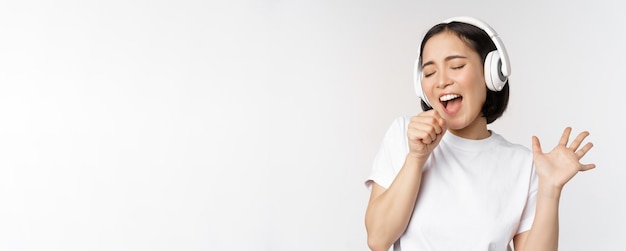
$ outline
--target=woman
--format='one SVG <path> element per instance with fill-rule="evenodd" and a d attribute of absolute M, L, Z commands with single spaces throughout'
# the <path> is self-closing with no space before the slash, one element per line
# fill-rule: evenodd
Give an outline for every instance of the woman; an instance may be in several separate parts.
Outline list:
<path fill-rule="evenodd" d="M 507 77 L 510 71 L 505 49 L 494 30 L 479 20 L 467 17 L 459 17 L 437 24 L 428 31 L 422 41 L 416 67 L 416 88 L 422 97 L 423 112 L 413 117 L 401 117 L 395 120 L 387 132 L 375 160 L 371 174 L 366 182 L 371 191 L 365 219 L 369 247 L 373 250 L 387 250 L 393 245 L 395 250 L 500 250 L 510 250 L 511 240 L 516 251 L 558 250 L 558 205 L 563 186 L 578 172 L 594 168 L 595 164 L 581 164 L 580 160 L 592 147 L 591 143 L 581 144 L 590 133 L 582 132 L 569 143 L 571 128 L 566 128 L 557 146 L 548 153 L 543 153 L 539 140 L 532 136 L 532 151 L 523 146 L 509 142 L 486 126 L 501 116 L 507 106 L 509 90 Z"/>

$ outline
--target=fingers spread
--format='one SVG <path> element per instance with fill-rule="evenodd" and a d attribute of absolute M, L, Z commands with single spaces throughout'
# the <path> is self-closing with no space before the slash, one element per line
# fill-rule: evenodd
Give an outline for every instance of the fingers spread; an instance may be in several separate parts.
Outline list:
<path fill-rule="evenodd" d="M 572 129 L 570 128 L 572 127 L 566 127 L 559 142 L 559 144 L 566 146 L 569 139 L 570 134 Z"/>
<path fill-rule="evenodd" d="M 579 149 L 578 148 L 584 139 L 588 136 L 589 136 L 589 132 L 585 131 L 583 132 L 581 132 L 574 140 L 571 144 L 569 148 L 573 150 Z"/>
<path fill-rule="evenodd" d="M 586 165 L 581 165 L 581 171 L 585 171 L 590 170 L 595 168 L 597 166 L 594 164 L 584 164 Z"/>
<path fill-rule="evenodd" d="M 539 139 L 535 136 L 532 136 L 532 149 L 533 153 L 542 153 L 542 151 Z"/>
<path fill-rule="evenodd" d="M 575 152 L 579 159 L 583 157 L 593 146 L 594 145 L 590 142 L 589 142 L 582 147 L 582 148 Z"/>

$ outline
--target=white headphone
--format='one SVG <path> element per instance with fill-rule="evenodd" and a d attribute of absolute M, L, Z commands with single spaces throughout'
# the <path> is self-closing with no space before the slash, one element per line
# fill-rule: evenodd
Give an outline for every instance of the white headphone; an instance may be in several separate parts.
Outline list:
<path fill-rule="evenodd" d="M 495 31 L 486 23 L 478 19 L 464 16 L 449 18 L 441 23 L 460 22 L 476 26 L 486 32 L 496 46 L 496 50 L 489 52 L 485 58 L 484 67 L 484 73 L 486 85 L 491 91 L 501 91 L 506 84 L 511 71 L 508 55 L 502 42 Z M 416 94 L 428 105 L 432 107 L 425 94 L 422 89 L 421 82 L 423 72 L 421 68 L 419 52 L 418 50 L 418 56 L 415 61 L 414 70 L 414 82 Z"/>

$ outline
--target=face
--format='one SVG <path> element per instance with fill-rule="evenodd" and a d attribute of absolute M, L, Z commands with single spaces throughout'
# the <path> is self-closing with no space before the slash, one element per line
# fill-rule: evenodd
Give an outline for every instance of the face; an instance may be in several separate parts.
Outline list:
<path fill-rule="evenodd" d="M 442 32 L 430 38 L 425 44 L 422 55 L 422 87 L 433 108 L 446 120 L 450 130 L 462 135 L 464 131 L 479 132 L 486 132 L 486 119 L 481 116 L 481 110 L 486 98 L 486 87 L 483 72 L 483 66 L 479 55 L 454 33 L 450 32 Z"/>

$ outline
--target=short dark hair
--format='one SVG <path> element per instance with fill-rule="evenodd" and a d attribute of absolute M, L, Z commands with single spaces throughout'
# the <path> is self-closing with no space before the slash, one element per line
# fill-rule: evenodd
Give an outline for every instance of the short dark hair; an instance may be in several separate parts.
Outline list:
<path fill-rule="evenodd" d="M 441 23 L 434 26 L 426 33 L 420 47 L 420 52 L 419 65 L 422 65 L 422 56 L 424 47 L 427 41 L 435 35 L 445 32 L 451 32 L 455 34 L 471 48 L 478 53 L 481 59 L 483 66 L 488 53 L 497 49 L 497 48 L 487 33 L 483 30 L 473 25 L 460 22 L 451 22 L 449 23 Z M 486 88 L 487 93 L 485 102 L 481 110 L 482 115 L 486 118 L 488 125 L 498 118 L 502 116 L 507 107 L 509 98 L 509 83 L 508 79 L 502 90 L 498 92 L 492 91 Z M 423 110 L 425 111 L 433 109 L 422 100 L 421 105 Z"/>

